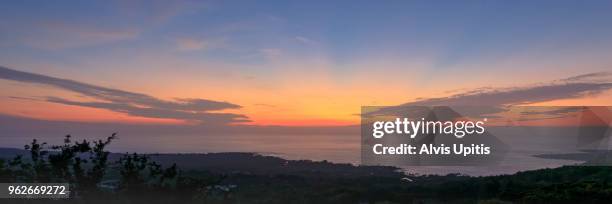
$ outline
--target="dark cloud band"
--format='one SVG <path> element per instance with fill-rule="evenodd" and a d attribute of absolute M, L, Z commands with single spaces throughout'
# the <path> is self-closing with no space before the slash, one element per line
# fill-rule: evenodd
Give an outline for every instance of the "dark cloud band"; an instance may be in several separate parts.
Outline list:
<path fill-rule="evenodd" d="M 216 111 L 241 108 L 241 106 L 227 102 L 195 98 L 177 99 L 173 101 L 164 100 L 144 94 L 97 86 L 76 81 L 20 71 L 15 70 L 0 66 L 0 79 L 3 79 L 27 83 L 34 83 L 46 85 L 74 92 L 103 101 L 104 102 L 85 102 L 73 101 L 56 97 L 47 97 L 46 101 L 54 103 L 103 109 L 135 116 L 153 118 L 173 119 L 189 121 L 193 121 L 205 124 L 223 124 L 250 121 L 245 115 L 229 113 L 212 113 L 209 111 Z"/>

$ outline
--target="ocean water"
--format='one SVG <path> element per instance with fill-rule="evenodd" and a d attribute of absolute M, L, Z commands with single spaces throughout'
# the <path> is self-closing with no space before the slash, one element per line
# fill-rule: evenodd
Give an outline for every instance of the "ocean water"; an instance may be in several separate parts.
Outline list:
<path fill-rule="evenodd" d="M 329 134 L 295 135 L 251 135 L 245 134 L 223 135 L 151 135 L 141 136 L 130 134 L 130 136 L 121 136 L 108 147 L 111 152 L 167 153 L 198 153 L 221 152 L 255 152 L 267 155 L 271 155 L 294 160 L 304 159 L 321 161 L 325 160 L 338 163 L 345 163 L 360 164 L 360 157 L 361 139 L 359 135 L 333 135 Z M 537 158 L 532 155 L 575 152 L 567 149 L 564 145 L 552 144 L 550 138 L 535 137 L 529 134 L 519 134 L 523 137 L 501 135 L 500 139 L 504 140 L 512 149 L 498 165 L 490 166 L 400 166 L 405 172 L 417 174 L 439 174 L 458 173 L 472 175 L 494 175 L 515 173 L 519 171 L 558 167 L 564 165 L 575 164 L 579 161 Z M 34 136 L 27 137 L 19 136 L 0 135 L 0 147 L 8 147 L 23 148 L 23 145 L 29 143 Z M 60 143 L 64 137 L 59 136 L 55 137 L 47 137 L 43 140 L 53 145 Z M 72 138 L 75 139 L 100 139 L 100 137 L 86 137 Z"/>
<path fill-rule="evenodd" d="M 128 136 L 119 135 L 117 139 L 111 143 L 107 150 L 114 152 L 164 153 L 199 153 L 222 152 L 255 152 L 268 155 L 272 155 L 290 159 L 326 160 L 343 163 L 351 163 L 358 164 L 360 157 L 360 139 L 359 135 L 266 135 L 252 135 L 244 134 L 222 135 L 160 135 L 148 134 L 145 136 L 140 136 L 133 133 Z M 33 136 L 20 136 L 0 135 L 0 147 L 6 147 L 21 148 L 32 141 L 32 138 L 39 138 L 39 141 L 51 144 L 60 144 L 63 140 L 63 136 L 49 137 L 44 138 Z M 89 136 L 79 137 L 72 137 L 73 140 L 91 139 L 103 139 L 104 137 Z"/>

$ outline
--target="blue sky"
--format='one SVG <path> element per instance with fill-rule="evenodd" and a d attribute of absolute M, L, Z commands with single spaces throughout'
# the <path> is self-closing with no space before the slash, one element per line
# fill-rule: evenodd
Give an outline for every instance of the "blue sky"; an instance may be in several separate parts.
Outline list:
<path fill-rule="evenodd" d="M 270 1 L 265 3 L 253 1 L 184 2 L 180 1 L 165 5 L 162 1 L 151 4 L 146 1 L 93 1 L 89 2 L 75 1 L 10 1 L 2 4 L 2 43 L 5 50 L 11 48 L 20 54 L 51 58 L 55 55 L 65 59 L 68 54 L 76 58 L 81 54 L 96 54 L 109 48 L 135 48 L 168 49 L 174 38 L 222 38 L 239 48 L 218 53 L 206 53 L 195 56 L 223 60 L 235 60 L 235 55 L 246 55 L 263 47 L 279 47 L 299 54 L 310 51 L 293 40 L 298 36 L 321 44 L 327 55 L 339 63 L 350 61 L 355 58 L 379 54 L 418 55 L 420 50 L 435 50 L 441 68 L 457 63 L 518 52 L 534 47 L 545 49 L 584 46 L 588 47 L 609 45 L 612 32 L 611 14 L 612 2 L 606 1 L 440 1 L 391 1 L 380 3 L 369 1 Z M 66 43 L 35 42 L 28 46 L 18 42 L 39 38 L 43 41 L 61 38 L 64 33 L 47 31 L 50 27 L 67 32 L 78 32 L 77 27 L 106 33 L 115 32 L 115 36 L 111 36 L 92 42 L 82 42 Z M 52 54 L 38 50 L 42 48 L 64 48 Z"/>

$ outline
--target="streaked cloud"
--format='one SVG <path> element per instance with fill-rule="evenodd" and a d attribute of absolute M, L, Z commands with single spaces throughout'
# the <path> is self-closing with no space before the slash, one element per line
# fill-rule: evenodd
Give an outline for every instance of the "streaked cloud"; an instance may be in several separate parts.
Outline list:
<path fill-rule="evenodd" d="M 504 112 L 507 106 L 524 105 L 557 100 L 585 97 L 597 95 L 612 89 L 612 79 L 602 80 L 611 74 L 607 72 L 599 72 L 580 75 L 559 80 L 554 81 L 549 83 L 523 87 L 495 88 L 488 87 L 469 90 L 456 94 L 445 97 L 432 98 L 428 98 L 406 103 L 396 106 L 387 107 L 367 114 L 394 114 L 399 113 L 407 107 L 428 106 L 475 107 L 476 108 L 469 108 L 470 112 L 469 116 L 476 117 Z"/>
<path fill-rule="evenodd" d="M 283 53 L 281 49 L 275 48 L 263 48 L 265 49 L 260 49 L 259 52 L 262 55 L 267 59 L 271 60 L 278 59 Z"/>
<path fill-rule="evenodd" d="M 243 122 L 248 122 L 249 120 L 245 115 L 230 113 L 219 113 L 210 111 L 221 111 L 229 109 L 237 109 L 242 107 L 228 102 L 194 98 L 180 98 L 172 101 L 159 99 L 149 95 L 98 86 L 71 80 L 52 77 L 38 74 L 19 71 L 0 66 L 0 79 L 16 81 L 26 83 L 33 83 L 46 85 L 74 92 L 99 100 L 100 101 L 74 101 L 62 98 L 51 96 L 45 98 L 46 102 L 77 106 L 103 109 L 135 116 L 152 118 L 173 119 L 195 122 L 203 124 L 223 124 Z"/>
<path fill-rule="evenodd" d="M 199 40 L 188 38 L 185 39 L 178 39 L 177 42 L 177 49 L 181 51 L 188 51 L 201 50 L 206 48 L 208 43 L 202 40 Z"/>
<path fill-rule="evenodd" d="M 597 72 L 595 73 L 591 73 L 575 76 L 560 80 L 560 81 L 565 82 L 573 83 L 580 82 L 603 82 L 603 83 L 612 81 L 612 73 L 608 72 Z"/>
<path fill-rule="evenodd" d="M 224 46 L 225 40 L 223 39 L 209 39 L 189 38 L 180 38 L 176 40 L 176 44 L 177 50 L 182 51 L 203 51 L 213 49 L 223 48 Z"/>
<path fill-rule="evenodd" d="M 143 16 L 147 19 L 156 23 L 164 23 L 168 21 L 177 16 L 198 12 L 207 8 L 209 3 L 202 1 L 174 1 L 152 0 L 148 1 L 134 0 L 129 1 L 120 1 L 115 4 L 121 12 L 122 11 L 124 15 L 128 16 L 136 14 L 142 16 Z"/>
<path fill-rule="evenodd" d="M 602 77 L 610 76 L 610 73 L 604 72 L 599 72 L 570 77 L 562 80 L 553 82 L 546 84 L 522 87 L 498 88 L 483 88 L 467 91 L 446 97 L 424 99 L 403 104 L 405 106 L 411 105 L 416 106 L 468 106 L 489 105 L 493 106 L 500 105 L 519 105 L 563 99 L 582 97 L 586 96 L 599 94 L 605 91 L 612 89 L 612 80 L 601 81 Z M 594 80 L 596 78 L 599 80 Z"/>
<path fill-rule="evenodd" d="M 317 41 L 311 39 L 306 37 L 300 36 L 296 36 L 295 39 L 296 40 L 301 43 L 308 45 L 311 45 L 318 44 Z"/>
<path fill-rule="evenodd" d="M 30 47 L 53 50 L 58 49 L 74 48 L 97 45 L 123 41 L 137 38 L 141 33 L 140 29 L 133 27 L 105 27 L 85 25 L 51 22 L 41 23 L 37 28 L 38 31 L 34 33 L 30 33 L 23 37 L 23 42 Z"/>

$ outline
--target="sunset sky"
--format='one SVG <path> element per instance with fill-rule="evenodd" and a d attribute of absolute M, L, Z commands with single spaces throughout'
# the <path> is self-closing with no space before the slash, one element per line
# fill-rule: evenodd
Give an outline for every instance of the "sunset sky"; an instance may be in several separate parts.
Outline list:
<path fill-rule="evenodd" d="M 59 121 L 71 121 L 163 124 L 241 124 L 295 126 L 337 126 L 358 124 L 360 106 L 414 104 L 421 105 L 486 104 L 585 105 L 612 106 L 612 9 L 612 1 L 470 1 L 455 4 L 451 1 L 389 1 L 384 4 L 374 1 L 227 1 L 22 1 L 5 1 L 0 6 L 0 114 L 14 116 Z"/>

